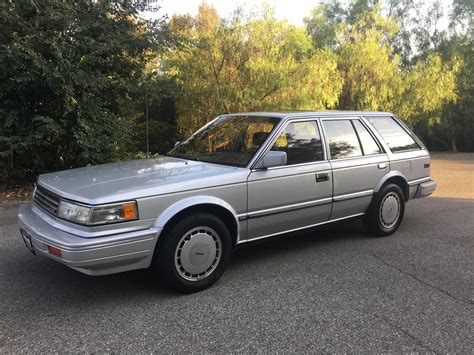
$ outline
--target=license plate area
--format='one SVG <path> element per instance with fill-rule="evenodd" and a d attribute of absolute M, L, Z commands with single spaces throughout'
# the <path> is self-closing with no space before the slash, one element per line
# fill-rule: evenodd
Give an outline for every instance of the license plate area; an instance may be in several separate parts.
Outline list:
<path fill-rule="evenodd" d="M 25 245 L 30 251 L 33 255 L 36 255 L 36 253 L 33 245 L 31 240 L 31 236 L 26 232 L 24 230 L 20 230 L 21 236 L 23 241 Z"/>

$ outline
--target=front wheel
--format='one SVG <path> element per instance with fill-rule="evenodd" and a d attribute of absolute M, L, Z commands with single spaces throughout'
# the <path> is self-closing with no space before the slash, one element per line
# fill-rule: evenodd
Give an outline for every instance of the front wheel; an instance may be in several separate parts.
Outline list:
<path fill-rule="evenodd" d="M 200 213 L 187 216 L 177 223 L 165 234 L 161 236 L 155 252 L 154 262 L 161 276 L 173 287 L 182 292 L 188 293 L 199 291 L 208 287 L 217 281 L 224 272 L 231 256 L 232 241 L 229 231 L 223 222 L 217 217 L 210 214 Z"/>
<path fill-rule="evenodd" d="M 364 221 L 368 229 L 377 236 L 388 236 L 394 233 L 399 227 L 403 219 L 405 207 L 404 195 L 403 192 L 399 186 L 394 184 L 388 184 L 379 191 L 375 197 L 364 218 Z"/>

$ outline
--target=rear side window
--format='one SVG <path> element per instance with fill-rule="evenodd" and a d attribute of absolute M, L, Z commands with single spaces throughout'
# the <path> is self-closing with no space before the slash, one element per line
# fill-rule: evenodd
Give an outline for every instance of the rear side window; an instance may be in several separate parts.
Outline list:
<path fill-rule="evenodd" d="M 417 150 L 421 149 L 420 147 L 408 133 L 400 124 L 396 122 L 394 118 L 390 117 L 366 117 L 367 119 L 374 127 L 380 134 L 385 141 L 392 152 L 400 152 L 412 150 Z"/>
<path fill-rule="evenodd" d="M 362 151 L 360 143 L 353 126 L 350 120 L 323 120 L 324 129 L 328 140 L 331 155 L 331 159 L 336 159 L 360 156 L 362 156 Z"/>
<path fill-rule="evenodd" d="M 323 160 L 323 155 L 322 144 L 318 127 L 316 121 L 305 121 L 301 122 L 296 122 L 288 124 L 273 146 L 272 150 L 283 151 L 287 152 L 287 165 L 306 163 Z"/>
<path fill-rule="evenodd" d="M 369 155 L 380 154 L 381 152 L 380 148 L 373 137 L 368 131 L 366 127 L 358 120 L 352 120 L 353 123 L 359 137 L 360 141 L 362 145 L 363 153 L 365 155 Z"/>

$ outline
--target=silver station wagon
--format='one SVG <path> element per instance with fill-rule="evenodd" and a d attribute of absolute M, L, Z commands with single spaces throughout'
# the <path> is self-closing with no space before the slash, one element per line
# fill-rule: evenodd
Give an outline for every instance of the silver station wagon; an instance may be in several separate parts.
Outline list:
<path fill-rule="evenodd" d="M 402 222 L 406 202 L 411 199 L 429 196 L 437 186 L 430 176 L 430 157 L 428 151 L 416 136 L 394 114 L 382 112 L 340 112 L 250 113 L 223 115 L 214 119 L 185 141 L 176 145 L 165 157 L 114 163 L 39 175 L 32 202 L 20 206 L 18 217 L 22 240 L 34 254 L 41 254 L 88 275 L 102 275 L 150 267 L 163 279 L 182 292 L 198 291 L 216 282 L 223 273 L 230 259 L 233 248 L 242 244 L 290 232 L 361 216 L 368 230 L 377 236 L 387 236 L 395 232 Z"/>

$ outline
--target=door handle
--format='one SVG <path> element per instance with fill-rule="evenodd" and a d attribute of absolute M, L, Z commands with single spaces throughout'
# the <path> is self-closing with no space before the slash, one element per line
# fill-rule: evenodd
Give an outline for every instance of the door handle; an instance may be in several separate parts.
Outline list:
<path fill-rule="evenodd" d="M 385 169 L 387 167 L 387 163 L 379 163 L 378 166 L 379 169 Z"/>
<path fill-rule="evenodd" d="M 329 174 L 327 173 L 316 173 L 316 182 L 328 181 L 329 179 Z"/>

